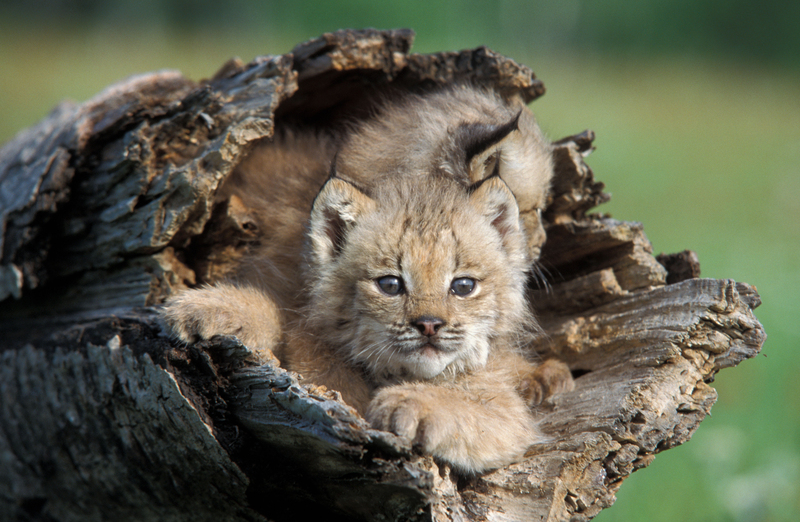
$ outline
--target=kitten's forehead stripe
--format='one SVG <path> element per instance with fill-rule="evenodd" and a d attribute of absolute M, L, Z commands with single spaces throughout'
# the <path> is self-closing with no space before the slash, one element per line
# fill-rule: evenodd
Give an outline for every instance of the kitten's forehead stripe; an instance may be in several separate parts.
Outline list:
<path fill-rule="evenodd" d="M 387 269 L 394 269 L 398 268 L 399 262 L 399 258 L 387 257 L 382 257 L 378 263 L 379 267 Z"/>
<path fill-rule="evenodd" d="M 455 233 L 455 231 L 451 229 L 451 232 L 455 246 L 453 273 L 464 269 L 462 264 L 461 253 L 464 247 L 459 239 Z"/>

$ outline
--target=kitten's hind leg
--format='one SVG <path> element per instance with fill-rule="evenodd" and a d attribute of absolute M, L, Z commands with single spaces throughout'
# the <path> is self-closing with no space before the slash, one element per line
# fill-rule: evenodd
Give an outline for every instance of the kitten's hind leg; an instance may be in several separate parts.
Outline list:
<path fill-rule="evenodd" d="M 264 293 L 252 287 L 223 283 L 215 285 L 186 291 L 170 299 L 162 310 L 162 316 L 174 335 L 185 342 L 193 342 L 210 339 L 216 335 L 231 335 L 236 337 L 246 346 L 252 350 L 259 360 L 268 361 L 274 359 L 273 351 L 277 348 L 282 336 L 280 314 L 275 302 Z"/>
<path fill-rule="evenodd" d="M 540 364 L 533 366 L 530 371 L 519 380 L 517 390 L 529 406 L 535 406 L 541 403 L 546 398 L 556 394 L 570 391 L 574 389 L 574 381 L 571 372 L 564 362 L 554 359 L 548 359 Z"/>

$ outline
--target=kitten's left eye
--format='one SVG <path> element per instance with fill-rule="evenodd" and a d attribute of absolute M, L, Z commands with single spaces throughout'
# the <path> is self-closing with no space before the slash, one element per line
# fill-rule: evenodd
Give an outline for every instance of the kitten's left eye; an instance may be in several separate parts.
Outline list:
<path fill-rule="evenodd" d="M 454 294 L 461 297 L 468 295 L 473 292 L 476 286 L 476 281 L 471 278 L 456 278 L 451 284 L 450 290 Z"/>

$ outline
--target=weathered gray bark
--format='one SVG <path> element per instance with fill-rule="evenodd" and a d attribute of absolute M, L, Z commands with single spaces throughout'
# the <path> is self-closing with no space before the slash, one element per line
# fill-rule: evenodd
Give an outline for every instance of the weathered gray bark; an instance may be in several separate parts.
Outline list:
<path fill-rule="evenodd" d="M 540 407 L 541 427 L 553 440 L 533 447 L 524 461 L 479 477 L 458 477 L 428 457 L 418 455 L 391 434 L 374 430 L 331 391 L 299 385 L 294 375 L 272 365 L 259 365 L 236 339 L 221 338 L 196 346 L 177 346 L 162 334 L 152 308 L 174 291 L 223 276 L 251 236 L 234 202 L 215 202 L 216 191 L 253 142 L 271 135 L 276 122 L 298 120 L 310 125 L 332 126 L 365 113 L 377 95 L 392 89 L 426 89 L 445 82 L 472 81 L 532 100 L 545 91 L 530 70 L 486 49 L 429 55 L 409 54 L 411 32 L 354 31 L 326 34 L 283 56 L 261 57 L 246 65 L 232 59 L 213 79 L 196 84 L 171 71 L 128 79 L 81 105 L 65 104 L 0 149 L 0 496 L 1 520 L 227 520 L 298 519 L 302 515 L 371 520 L 588 520 L 611 503 L 625 476 L 651 462 L 656 453 L 687 441 L 717 398 L 709 384 L 717 371 L 758 353 L 765 335 L 752 313 L 760 299 L 751 286 L 730 281 L 696 279 L 700 269 L 692 252 L 654 258 L 641 226 L 585 213 L 607 197 L 582 159 L 593 143 L 590 131 L 561 141 L 557 149 L 558 177 L 546 216 L 548 236 L 541 265 L 552 274 L 549 288 L 530 291 L 545 333 L 535 350 L 565 359 L 576 374 L 576 391 L 556 397 Z"/>

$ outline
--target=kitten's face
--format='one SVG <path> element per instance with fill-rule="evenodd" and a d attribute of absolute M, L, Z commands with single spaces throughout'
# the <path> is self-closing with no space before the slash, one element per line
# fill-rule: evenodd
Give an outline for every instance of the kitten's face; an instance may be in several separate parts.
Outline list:
<path fill-rule="evenodd" d="M 334 240 L 321 261 L 319 277 L 312 289 L 312 318 L 352 361 L 363 365 L 376 380 L 384 382 L 396 379 L 430 379 L 447 371 L 457 372 L 485 365 L 492 338 L 515 331 L 527 317 L 523 295 L 525 243 L 518 226 L 518 216 L 511 193 L 498 178 L 492 187 L 481 187 L 472 196 L 454 184 L 432 185 L 428 194 L 404 190 L 386 191 L 373 199 L 354 193 L 360 203 L 350 203 L 350 210 L 363 205 L 351 223 L 347 216 L 322 238 Z"/>

